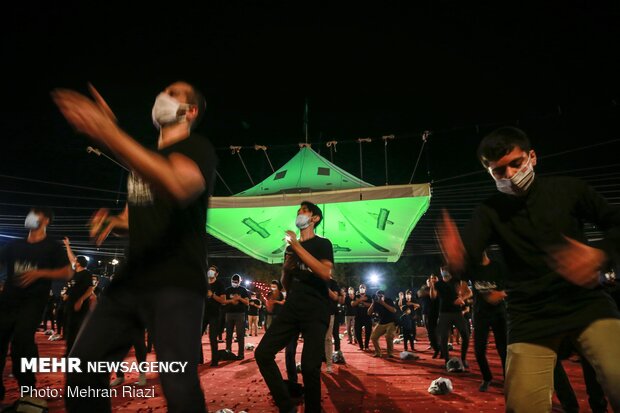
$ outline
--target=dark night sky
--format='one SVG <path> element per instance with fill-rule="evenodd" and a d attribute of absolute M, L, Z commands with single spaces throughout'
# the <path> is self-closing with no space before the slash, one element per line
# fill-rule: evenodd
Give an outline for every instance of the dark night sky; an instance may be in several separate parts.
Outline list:
<path fill-rule="evenodd" d="M 407 183 L 420 149 L 420 131 L 434 131 L 414 181 L 441 180 L 480 169 L 473 154 L 480 137 L 498 125 L 519 123 L 531 136 L 540 156 L 618 139 L 619 6 L 617 1 L 538 2 L 531 8 L 519 2 L 453 2 L 428 0 L 413 2 L 375 2 L 370 6 L 318 6 L 318 2 L 232 1 L 135 5 L 107 2 L 98 7 L 84 2 L 13 2 L 3 7 L 2 51 L 5 80 L 1 117 L 4 135 L 0 163 L 0 174 L 107 189 L 116 192 L 122 179 L 117 167 L 108 161 L 85 153 L 90 141 L 73 133 L 54 108 L 48 94 L 55 86 L 83 89 L 90 80 L 107 100 L 125 129 L 143 142 L 152 144 L 157 135 L 149 120 L 154 96 L 170 82 L 183 78 L 197 85 L 208 96 L 208 115 L 200 128 L 218 148 L 259 143 L 270 146 L 269 153 L 276 169 L 297 152 L 296 144 L 303 141 L 302 123 L 305 98 L 310 102 L 310 140 L 329 158 L 324 141 L 341 140 L 334 161 L 359 176 L 358 145 L 345 142 L 358 138 L 394 134 L 399 138 L 389 145 L 390 183 Z M 554 158 L 540 165 L 540 171 L 560 171 L 613 163 L 619 148 L 618 142 Z M 116 199 L 117 194 L 70 189 L 0 177 L 0 190 L 25 191 Z M 385 183 L 382 142 L 375 142 L 364 147 L 364 179 L 378 186 Z M 221 174 L 235 193 L 251 186 L 236 157 L 221 149 Z M 47 204 L 81 206 L 89 210 L 58 209 L 58 215 L 88 215 L 102 202 L 48 197 Z M 2 191 L 1 214 L 25 214 L 24 208 L 7 205 L 36 203 L 32 196 Z M 271 172 L 262 154 L 249 150 L 242 152 L 256 183 Z M 228 195 L 225 186 L 218 185 L 216 195 Z"/>

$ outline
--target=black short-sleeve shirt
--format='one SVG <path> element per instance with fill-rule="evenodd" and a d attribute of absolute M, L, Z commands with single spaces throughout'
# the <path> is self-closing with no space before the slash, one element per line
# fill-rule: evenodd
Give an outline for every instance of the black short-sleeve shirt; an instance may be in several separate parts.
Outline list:
<path fill-rule="evenodd" d="M 24 239 L 16 240 L 6 245 L 0 252 L 0 261 L 6 264 L 7 277 L 4 288 L 0 296 L 0 303 L 7 305 L 19 305 L 23 300 L 30 299 L 46 303 L 51 287 L 51 279 L 41 278 L 25 288 L 17 285 L 17 278 L 25 272 L 38 269 L 49 269 L 53 270 L 68 266 L 69 262 L 66 251 L 60 242 L 47 237 L 38 243 L 29 243 Z"/>
<path fill-rule="evenodd" d="M 238 295 L 242 298 L 248 298 L 249 294 L 245 288 L 240 286 L 238 287 L 231 287 L 226 288 L 225 292 L 226 296 L 226 299 L 232 299 L 234 295 Z M 228 313 L 242 313 L 246 312 L 247 308 L 242 302 L 238 302 L 236 305 L 230 304 L 225 305 L 225 311 Z"/>
<path fill-rule="evenodd" d="M 258 308 L 251 305 L 248 308 L 248 315 L 253 316 L 257 316 L 258 314 L 259 308 Z M 259 306 L 261 305 L 261 301 L 259 299 L 255 298 L 256 299 L 250 299 L 250 303 L 252 304 L 252 303 L 257 305 Z"/>
<path fill-rule="evenodd" d="M 191 290 L 205 296 L 207 290 L 207 240 L 206 227 L 208 200 L 213 189 L 217 159 L 214 148 L 208 139 L 193 133 L 189 137 L 158 151 L 161 155 L 168 157 L 173 154 L 181 155 L 193 160 L 202 173 L 206 186 L 205 190 L 195 199 L 187 205 L 181 205 L 153 191 L 150 185 L 133 172 L 128 179 L 129 234 L 129 242 L 126 265 L 121 269 L 112 282 L 111 287 L 123 282 L 139 289 L 159 289 L 169 287 L 177 287 Z"/>
<path fill-rule="evenodd" d="M 220 279 L 216 278 L 214 282 L 209 284 L 208 286 L 212 294 L 211 297 L 207 297 L 205 305 L 205 311 L 207 315 L 212 316 L 218 315 L 222 307 L 222 305 L 213 298 L 213 295 L 218 296 L 223 295 L 225 290 L 223 282 Z"/>
<path fill-rule="evenodd" d="M 90 287 L 92 287 L 92 273 L 87 270 L 81 270 L 83 271 L 76 272 L 73 277 L 74 282 L 67 292 L 68 298 L 67 302 L 71 304 L 70 309 L 73 310 L 73 304 L 75 304 L 79 298 L 83 296 Z"/>

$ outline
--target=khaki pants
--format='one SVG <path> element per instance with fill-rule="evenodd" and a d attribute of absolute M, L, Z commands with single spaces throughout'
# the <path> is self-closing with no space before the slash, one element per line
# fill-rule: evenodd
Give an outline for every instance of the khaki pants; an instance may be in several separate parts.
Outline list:
<path fill-rule="evenodd" d="M 394 322 L 391 322 L 386 324 L 377 324 L 372 333 L 370 338 L 373 344 L 375 351 L 375 355 L 381 355 L 381 350 L 379 342 L 379 338 L 384 335 L 385 335 L 387 346 L 387 353 L 388 357 L 393 356 L 393 341 L 396 329 L 396 326 Z"/>
<path fill-rule="evenodd" d="M 551 412 L 554 387 L 553 378 L 553 373 L 557 357 L 556 353 L 559 345 L 565 335 L 558 335 L 551 338 L 529 343 L 517 343 L 508 345 L 507 353 L 505 389 L 506 411 L 512 413 Z M 601 319 L 593 322 L 581 331 L 568 335 L 577 349 L 590 363 L 596 372 L 596 376 L 604 391 L 611 405 L 614 412 L 620 412 L 620 347 L 618 343 L 620 336 L 620 319 Z"/>
<path fill-rule="evenodd" d="M 256 336 L 258 335 L 258 316 L 252 315 L 248 315 L 249 333 Z"/>
<path fill-rule="evenodd" d="M 355 316 L 345 316 L 345 321 L 347 336 L 348 343 L 352 343 L 355 337 L 354 331 L 354 326 Z"/>
<path fill-rule="evenodd" d="M 335 319 L 335 315 L 330 315 L 330 318 L 328 328 L 326 332 L 325 339 L 325 344 L 324 348 L 327 367 L 332 365 L 332 360 L 333 352 L 334 348 L 332 339 L 333 333 L 333 327 Z"/>

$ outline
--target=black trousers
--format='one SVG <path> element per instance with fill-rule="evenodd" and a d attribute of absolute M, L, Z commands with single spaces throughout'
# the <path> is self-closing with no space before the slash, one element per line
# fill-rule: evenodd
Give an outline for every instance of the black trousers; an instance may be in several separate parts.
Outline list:
<path fill-rule="evenodd" d="M 145 339 L 145 333 L 144 329 L 136 329 L 134 336 L 132 341 L 135 353 L 136 360 L 138 363 L 146 361 L 147 355 L 147 349 Z M 120 371 L 116 373 L 116 377 L 124 377 L 124 372 Z"/>
<path fill-rule="evenodd" d="M 287 387 L 284 382 L 280 371 L 275 361 L 275 355 L 288 345 L 292 345 L 292 341 L 302 334 L 304 339 L 301 361 L 305 392 L 304 391 L 305 413 L 319 413 L 321 409 L 321 393 L 320 372 L 323 355 L 323 351 L 328 325 L 328 312 L 320 313 L 316 310 L 327 306 L 327 302 L 308 303 L 308 308 L 311 313 L 304 312 L 303 308 L 295 309 L 285 305 L 280 315 L 274 320 L 261 341 L 255 352 L 255 358 L 261 373 L 269 389 L 280 412 L 289 412 L 294 406 Z"/>
<path fill-rule="evenodd" d="M 405 352 L 408 348 L 408 341 L 410 344 L 411 350 L 414 350 L 414 341 L 415 335 L 413 332 L 415 328 L 414 326 L 414 329 L 404 328 L 403 326 L 402 330 L 404 347 Z"/>
<path fill-rule="evenodd" d="M 168 410 L 172 412 L 206 412 L 206 407 L 197 371 L 204 301 L 203 295 L 189 290 L 170 288 L 153 291 L 134 291 L 109 288 L 87 318 L 69 356 L 79 358 L 83 367 L 89 362 L 104 361 L 122 361 L 133 343 L 137 330 L 144 331 L 145 326 L 152 335 L 158 362 L 187 362 L 183 373 L 160 373 L 159 375 Z M 111 399 L 102 397 L 84 398 L 70 397 L 65 391 L 67 412 L 111 412 Z M 109 388 L 109 373 L 90 373 L 83 369 L 82 373 L 67 373 L 67 386 L 82 388 L 103 389 Z"/>
<path fill-rule="evenodd" d="M 238 356 L 243 356 L 245 351 L 244 347 L 245 343 L 245 313 L 226 313 L 226 348 L 228 351 L 232 351 L 233 333 L 233 328 L 236 332 L 237 339 L 238 345 Z"/>
<path fill-rule="evenodd" d="M 465 318 L 461 312 L 444 312 L 439 315 L 437 328 L 438 330 L 441 351 L 446 362 L 450 359 L 449 355 L 448 344 L 450 333 L 452 330 L 452 326 L 455 326 L 461 335 L 461 358 L 465 363 L 469 342 L 469 330 L 467 326 Z"/>
<path fill-rule="evenodd" d="M 476 313 L 473 318 L 474 326 L 474 348 L 476 360 L 478 364 L 484 381 L 492 381 L 492 375 L 486 355 L 489 335 L 491 329 L 494 335 L 496 348 L 502 363 L 503 371 L 505 372 L 507 345 L 506 317 L 504 312 L 499 312 L 489 315 Z"/>
<path fill-rule="evenodd" d="M 82 310 L 76 312 L 73 307 L 75 305 L 72 303 L 68 303 L 66 310 L 66 318 L 64 330 L 64 336 L 66 343 L 66 355 L 70 354 L 70 351 L 73 346 L 78 335 L 79 331 L 88 312 L 88 306 L 84 306 Z"/>
<path fill-rule="evenodd" d="M 208 327 L 210 347 L 211 347 L 211 362 L 218 362 L 218 338 L 220 318 L 220 311 L 214 314 L 206 313 L 203 322 L 202 334 L 204 334 Z M 200 345 L 200 360 L 203 364 L 205 362 L 203 352 L 202 342 Z"/>
<path fill-rule="evenodd" d="M 332 332 L 332 334 L 334 342 L 334 351 L 337 351 L 336 352 L 341 350 L 340 339 L 340 327 L 341 325 L 338 314 L 336 314 L 334 321 Z"/>
<path fill-rule="evenodd" d="M 14 306 L 7 306 L 0 309 L 0 376 L 3 373 L 10 343 L 11 348 L 12 372 L 17 381 L 20 386 L 35 386 L 36 382 L 35 374 L 30 371 L 21 372 L 21 358 L 34 358 L 38 357 L 38 350 L 34 337 L 35 333 L 41 322 L 41 318 L 42 312 L 45 306 L 45 301 L 29 299 L 27 299 Z"/>
<path fill-rule="evenodd" d="M 440 349 L 437 330 L 438 314 L 430 313 L 424 316 L 425 320 L 425 325 L 429 339 L 430 345 L 434 351 L 439 351 Z"/>
<path fill-rule="evenodd" d="M 355 331 L 355 335 L 360 348 L 362 350 L 369 347 L 370 338 L 372 331 L 372 319 L 368 317 L 369 318 L 364 318 L 356 317 L 354 325 Z M 365 327 L 365 333 L 364 340 L 362 340 L 362 328 Z"/>
<path fill-rule="evenodd" d="M 298 383 L 298 378 L 296 362 L 296 353 L 298 341 L 298 337 L 294 337 L 289 344 L 288 343 L 285 349 L 285 363 L 288 381 L 292 383 Z"/>

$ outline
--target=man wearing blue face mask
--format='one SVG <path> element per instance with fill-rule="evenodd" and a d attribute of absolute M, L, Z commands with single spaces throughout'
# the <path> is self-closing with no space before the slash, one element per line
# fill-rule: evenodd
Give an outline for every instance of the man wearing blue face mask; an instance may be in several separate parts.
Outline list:
<path fill-rule="evenodd" d="M 583 181 L 568 177 L 535 177 L 534 168 L 537 163 L 537 156 L 524 132 L 516 128 L 505 127 L 494 131 L 483 139 L 478 148 L 478 157 L 501 193 L 491 197 L 479 206 L 461 235 L 446 211 L 438 231 L 442 250 L 452 273 L 460 275 L 479 273 L 480 258 L 490 243 L 498 244 L 503 254 L 507 270 L 506 278 L 508 339 L 505 388 L 506 410 L 510 412 L 550 412 L 552 406 L 553 372 L 560 343 L 568 339 L 592 365 L 614 411 L 620 411 L 620 348 L 617 343 L 620 332 L 620 314 L 616 306 L 598 285 L 598 274 L 610 263 L 618 264 L 620 256 L 620 208 L 611 205 L 598 193 Z M 587 245 L 583 222 L 594 224 L 605 235 L 597 248 Z"/>
<path fill-rule="evenodd" d="M 69 279 L 73 274 L 66 252 L 61 243 L 48 237 L 47 230 L 53 219 L 53 212 L 46 208 L 35 207 L 31 209 L 25 220 L 25 228 L 29 231 L 27 238 L 13 241 L 0 250 L 0 263 L 5 264 L 7 269 L 7 278 L 0 299 L 0 376 L 4 368 L 8 347 L 10 341 L 13 373 L 19 385 L 35 387 L 35 376 L 33 372 L 20 371 L 21 358 L 35 358 L 38 353 L 34 337 L 36 330 L 40 323 L 42 313 L 48 299 L 52 279 Z M 4 399 L 4 385 L 0 382 L 0 399 Z"/>
<path fill-rule="evenodd" d="M 121 129 L 108 105 L 94 88 L 90 87 L 91 98 L 70 90 L 55 90 L 52 96 L 61 113 L 75 130 L 88 136 L 106 147 L 132 170 L 128 185 L 127 205 L 121 215 L 113 216 L 106 210 L 97 211 L 91 222 L 91 236 L 99 246 L 110 233 L 130 232 L 126 263 L 117 273 L 83 327 L 69 356 L 79 358 L 83 363 L 101 361 L 120 361 L 126 356 L 137 331 L 149 330 L 159 361 L 188 363 L 181 373 L 161 372 L 159 376 L 169 412 L 205 412 L 206 408 L 198 374 L 202 320 L 207 292 L 207 240 L 205 230 L 209 198 L 213 190 L 217 160 L 212 143 L 194 131 L 206 109 L 206 102 L 202 94 L 190 83 L 179 81 L 168 85 L 156 98 L 150 116 L 159 132 L 156 151 L 147 149 Z M 97 394 L 108 394 L 109 373 L 67 373 L 67 386 L 97 390 Z M 109 397 L 65 397 L 67 410 L 71 412 L 104 412 L 112 410 Z"/>
<path fill-rule="evenodd" d="M 317 236 L 314 230 L 322 221 L 322 211 L 314 203 L 303 201 L 297 212 L 296 225 L 300 230 L 300 240 L 293 231 L 286 231 L 286 241 L 289 245 L 286 249 L 282 275 L 282 283 L 287 293 L 286 301 L 281 313 L 272 323 L 255 352 L 255 357 L 260 370 L 280 412 L 295 412 L 296 408 L 275 361 L 275 355 L 302 333 L 304 341 L 301 362 L 305 391 L 304 395 L 305 405 L 304 411 L 310 413 L 321 412 L 321 393 L 320 372 L 323 355 L 322 351 L 329 322 L 328 282 L 331 277 L 334 261 L 332 244 L 328 239 Z"/>

